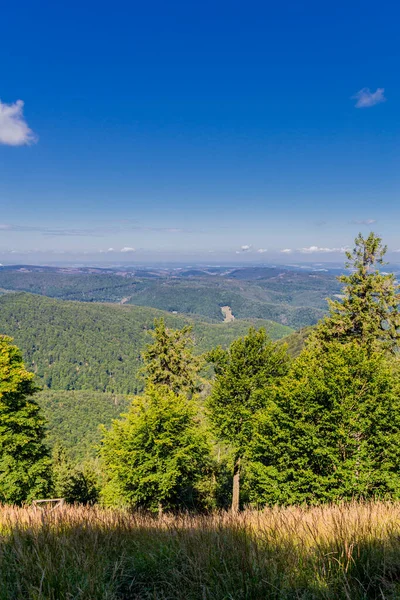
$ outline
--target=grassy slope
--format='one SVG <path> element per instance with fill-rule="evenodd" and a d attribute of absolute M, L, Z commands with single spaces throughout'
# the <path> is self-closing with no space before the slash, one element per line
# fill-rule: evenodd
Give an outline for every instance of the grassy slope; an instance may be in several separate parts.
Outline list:
<path fill-rule="evenodd" d="M 273 339 L 278 339 L 292 332 L 290 328 L 267 321 L 239 321 L 223 324 L 194 320 L 182 315 L 172 315 L 152 308 L 91 303 L 67 302 L 24 293 L 3 294 L 0 298 L 0 332 L 12 336 L 23 351 L 27 367 L 35 372 L 43 385 L 58 390 L 84 389 L 115 393 L 135 393 L 141 386 L 137 375 L 141 365 L 140 355 L 145 345 L 151 339 L 147 331 L 153 327 L 154 318 L 164 316 L 168 326 L 178 328 L 188 323 L 194 324 L 195 351 L 202 352 L 220 344 L 226 346 L 234 339 L 245 334 L 252 323 L 266 328 Z"/>
<path fill-rule="evenodd" d="M 161 519 L 122 511 L 102 510 L 98 508 L 70 507 L 46 514 L 31 508 L 4 507 L 0 515 L 0 600 L 216 600 L 397 600 L 400 596 L 400 504 L 379 502 L 307 508 L 267 509 L 261 512 L 245 512 L 235 517 L 225 512 L 206 516 L 166 515 Z"/>

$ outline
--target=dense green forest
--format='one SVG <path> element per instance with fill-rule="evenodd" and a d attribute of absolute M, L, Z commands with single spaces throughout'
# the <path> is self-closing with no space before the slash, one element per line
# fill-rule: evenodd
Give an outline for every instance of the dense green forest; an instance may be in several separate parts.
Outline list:
<path fill-rule="evenodd" d="M 112 421 L 125 411 L 129 405 L 130 401 L 129 397 L 93 391 L 69 391 L 45 389 L 37 394 L 36 398 L 39 405 L 47 422 L 47 441 L 52 449 L 61 443 L 72 461 L 79 462 L 96 456 L 102 435 L 99 425 L 110 426 Z"/>
<path fill-rule="evenodd" d="M 170 311 L 176 311 L 184 313 L 194 313 L 216 319 L 221 319 L 221 312 L 220 307 L 226 305 L 230 306 L 235 317 L 239 319 L 257 318 L 271 320 L 287 325 L 296 329 L 308 325 L 315 324 L 325 313 L 324 309 L 310 305 L 295 305 L 293 300 L 294 292 L 291 297 L 283 292 L 278 292 L 263 289 L 259 284 L 244 285 L 235 281 L 216 285 L 214 280 L 205 282 L 193 282 L 171 281 L 163 283 L 153 282 L 144 289 L 138 291 L 130 297 L 128 303 L 138 305 L 149 306 Z M 309 289 L 307 294 L 312 296 Z M 303 300 L 299 297 L 299 303 Z"/>
<path fill-rule="evenodd" d="M 174 312 L 198 315 L 219 321 L 223 320 L 221 306 L 230 305 L 235 317 L 240 319 L 257 318 L 272 320 L 296 329 L 316 323 L 326 313 L 326 297 L 332 297 L 340 288 L 333 274 L 317 271 L 287 270 L 283 268 L 245 268 L 237 269 L 146 271 L 107 271 L 83 269 L 71 270 L 56 268 L 21 267 L 14 270 L 10 268 L 0 268 L 0 290 L 24 291 L 61 299 L 88 302 L 98 302 L 127 303 Z"/>
<path fill-rule="evenodd" d="M 195 342 L 195 351 L 199 354 L 219 344 L 225 347 L 234 339 L 244 334 L 251 324 L 265 327 L 272 339 L 279 339 L 292 332 L 290 328 L 273 322 L 252 320 L 239 320 L 229 323 L 216 323 L 190 319 L 182 315 L 172 315 L 146 307 L 62 301 L 25 293 L 13 293 L 0 296 L 0 333 L 11 335 L 22 350 L 28 368 L 35 373 L 42 386 L 60 390 L 88 390 L 124 394 L 135 393 L 143 387 L 139 372 L 141 365 L 141 353 L 150 338 L 148 331 L 152 329 L 155 318 L 164 316 L 169 327 L 176 328 L 192 323 Z"/>

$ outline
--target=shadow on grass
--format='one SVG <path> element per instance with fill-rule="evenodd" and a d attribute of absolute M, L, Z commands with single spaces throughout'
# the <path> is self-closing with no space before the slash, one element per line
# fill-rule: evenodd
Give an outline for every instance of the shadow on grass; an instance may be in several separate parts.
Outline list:
<path fill-rule="evenodd" d="M 312 535 L 308 538 L 297 537 L 270 529 L 256 529 L 243 521 L 216 519 L 209 525 L 205 517 L 176 523 L 172 520 L 165 524 L 148 518 L 144 525 L 126 518 L 109 522 L 93 517 L 89 521 L 58 518 L 29 523 L 16 522 L 2 531 L 0 542 L 0 600 L 132 600 L 136 599 L 183 600 L 308 600 L 315 599 L 340 600 L 383 599 L 392 600 L 400 598 L 400 545 L 398 535 L 388 535 L 381 539 L 356 541 L 338 537 L 320 542 Z"/>

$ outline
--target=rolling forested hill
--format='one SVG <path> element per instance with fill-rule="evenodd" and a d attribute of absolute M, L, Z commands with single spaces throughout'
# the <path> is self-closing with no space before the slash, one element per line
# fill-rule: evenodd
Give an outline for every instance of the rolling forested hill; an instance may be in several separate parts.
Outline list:
<path fill-rule="evenodd" d="M 126 395 L 135 393 L 141 389 L 142 383 L 139 374 L 141 363 L 140 355 L 146 343 L 152 341 L 148 332 L 153 326 L 154 318 L 164 316 L 169 326 L 179 328 L 189 323 L 194 324 L 195 352 L 200 353 L 219 344 L 226 346 L 234 339 L 246 333 L 250 325 L 264 326 L 274 340 L 292 333 L 292 329 L 279 324 L 263 320 L 239 320 L 229 323 L 215 323 L 180 315 L 173 315 L 151 308 L 113 304 L 89 303 L 58 300 L 27 293 L 7 293 L 0 296 L 0 333 L 12 336 L 23 352 L 27 368 L 35 372 L 39 384 L 46 389 L 38 394 L 38 399 L 48 423 L 48 444 L 62 443 L 73 460 L 82 460 L 95 455 L 95 449 L 101 438 L 99 424 L 109 426 L 130 403 Z"/>
<path fill-rule="evenodd" d="M 332 273 L 309 270 L 290 270 L 282 268 L 254 267 L 234 269 L 220 268 L 155 270 L 69 269 L 45 267 L 0 267 L 0 290 L 24 291 L 65 300 L 77 300 L 85 302 L 101 302 L 124 303 L 210 318 L 217 321 L 223 321 L 221 306 L 230 306 L 236 319 L 258 318 L 272 320 L 296 329 L 315 324 L 326 312 L 326 298 L 339 292 L 340 287 Z"/>
<path fill-rule="evenodd" d="M 142 388 L 138 373 L 141 366 L 141 353 L 144 347 L 151 339 L 147 331 L 153 327 L 154 318 L 164 316 L 169 327 L 179 328 L 189 323 L 194 325 L 195 352 L 200 353 L 219 344 L 226 346 L 234 339 L 245 334 L 251 324 L 265 327 L 273 339 L 279 339 L 292 332 L 290 328 L 276 323 L 260 320 L 239 320 L 229 323 L 213 323 L 178 315 L 173 315 L 151 308 L 134 306 L 62 301 L 25 293 L 11 293 L 0 296 L 0 332 L 12 336 L 23 352 L 27 367 L 36 374 L 41 384 L 49 388 L 61 390 L 92 390 L 104 392 L 126 394 L 135 393 Z"/>

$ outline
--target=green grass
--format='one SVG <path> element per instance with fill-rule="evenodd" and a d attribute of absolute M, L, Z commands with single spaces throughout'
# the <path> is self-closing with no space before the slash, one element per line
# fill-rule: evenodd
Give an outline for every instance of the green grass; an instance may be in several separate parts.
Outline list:
<path fill-rule="evenodd" d="M 379 599 L 394 600 L 400 598 L 400 505 L 391 503 L 354 503 L 349 505 L 307 508 L 270 509 L 260 512 L 245 512 L 236 517 L 224 513 L 205 516 L 164 516 L 160 519 L 138 514 L 92 508 L 72 507 L 45 513 L 28 508 L 4 507 L 0 514 L 0 600 L 151 600 L 276 600 L 311 599 L 344 600 Z"/>

